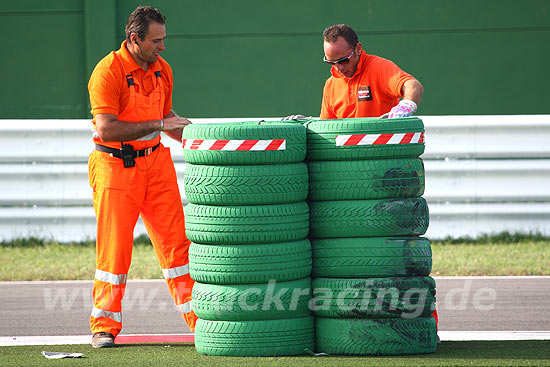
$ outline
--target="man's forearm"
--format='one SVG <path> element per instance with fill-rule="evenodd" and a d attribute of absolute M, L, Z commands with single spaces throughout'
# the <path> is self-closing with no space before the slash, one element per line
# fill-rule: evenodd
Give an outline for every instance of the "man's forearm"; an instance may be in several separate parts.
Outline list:
<path fill-rule="evenodd" d="M 115 116 L 111 115 L 107 116 L 102 116 L 98 115 L 96 118 L 96 129 L 101 139 L 105 142 L 120 142 L 136 140 L 160 130 L 162 124 L 160 120 L 154 120 L 142 122 L 127 122 L 118 120 Z"/>
<path fill-rule="evenodd" d="M 423 86 L 419 81 L 415 79 L 411 79 L 406 81 L 403 85 L 402 92 L 403 90 L 403 99 L 407 99 L 412 101 L 419 105 L 422 99 L 423 93 Z"/>

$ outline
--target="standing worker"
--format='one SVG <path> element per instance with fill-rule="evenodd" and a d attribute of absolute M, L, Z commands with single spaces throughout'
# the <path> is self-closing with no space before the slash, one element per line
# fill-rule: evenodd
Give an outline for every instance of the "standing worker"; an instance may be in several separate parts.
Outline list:
<path fill-rule="evenodd" d="M 345 24 L 336 24 L 325 29 L 323 35 L 324 61 L 332 66 L 330 70 L 332 76 L 327 79 L 323 91 L 320 119 L 337 119 L 371 117 L 395 118 L 411 116 L 415 112 L 423 94 L 423 87 L 419 81 L 409 74 L 400 69 L 396 64 L 389 60 L 373 55 L 368 55 L 362 48 L 355 31 L 349 26 Z M 304 115 L 292 115 L 282 118 L 286 120 L 304 118 Z"/>
<path fill-rule="evenodd" d="M 320 119 L 338 119 L 368 117 L 398 118 L 411 116 L 417 109 L 423 94 L 423 87 L 419 81 L 389 60 L 376 56 L 366 54 L 362 48 L 355 31 L 346 24 L 331 25 L 324 30 L 323 36 L 324 42 L 324 61 L 332 65 L 331 70 L 332 76 L 325 82 Z M 437 323 L 439 318 L 435 310 L 433 316 Z"/>
<path fill-rule="evenodd" d="M 191 123 L 188 119 L 180 117 L 172 110 L 173 75 L 169 64 L 158 54 L 165 50 L 164 41 L 166 37 L 165 18 L 158 9 L 147 6 L 135 9 L 130 15 L 125 29 L 126 37 L 119 50 L 110 53 L 99 62 L 92 73 L 88 86 L 93 120 L 95 149 L 89 159 L 89 176 L 97 222 L 97 247 L 96 269 L 93 291 L 93 307 L 90 320 L 93 347 L 112 347 L 122 327 L 121 303 L 131 262 L 134 228 L 140 215 L 150 237 L 171 294 L 190 329 L 194 330 L 196 317 L 191 308 L 191 293 L 193 282 L 189 275 L 188 252 L 190 242 L 185 235 L 184 214 L 174 166 L 169 150 L 161 142 L 160 131 L 181 142 L 183 128 Z"/>
<path fill-rule="evenodd" d="M 330 72 L 332 76 L 327 79 L 324 87 L 320 119 L 340 119 L 370 117 L 395 118 L 411 116 L 417 109 L 423 94 L 423 85 L 412 76 L 402 70 L 392 61 L 373 55 L 369 55 L 363 50 L 356 33 L 351 27 L 345 24 L 331 25 L 323 31 L 324 62 L 332 65 Z M 292 115 L 282 118 L 286 120 L 304 118 L 304 115 Z M 432 314 L 438 323 L 437 310 Z"/>
<path fill-rule="evenodd" d="M 402 70 L 391 61 L 374 55 L 368 55 L 362 48 L 355 31 L 346 24 L 338 24 L 326 28 L 323 34 L 324 44 L 324 61 L 332 65 L 331 70 L 332 76 L 325 82 L 320 119 L 334 119 L 368 117 L 386 117 L 390 118 L 407 117 L 414 113 L 422 98 L 423 90 L 421 83 L 412 76 Z"/>

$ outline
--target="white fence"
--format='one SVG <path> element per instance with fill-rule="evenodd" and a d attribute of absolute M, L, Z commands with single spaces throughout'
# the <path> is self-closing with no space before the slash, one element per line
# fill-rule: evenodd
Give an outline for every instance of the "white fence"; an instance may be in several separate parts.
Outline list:
<path fill-rule="evenodd" d="M 430 211 L 430 226 L 426 235 L 434 239 L 463 236 L 477 237 L 481 234 L 505 231 L 525 233 L 537 231 L 550 236 L 550 115 L 517 115 L 509 116 L 422 116 L 426 129 L 426 151 L 423 156 L 426 170 L 426 190 L 424 197 L 428 200 Z M 0 240 L 32 236 L 69 241 L 95 238 L 95 219 L 87 173 L 87 158 L 93 147 L 91 140 L 91 123 L 87 120 L 1 120 L 0 125 Z M 163 137 L 164 144 L 171 147 L 183 197 L 183 174 L 185 165 L 180 144 L 167 137 Z M 195 123 L 248 120 L 256 119 L 195 119 Z M 146 231 L 140 222 L 136 228 L 136 235 Z"/>

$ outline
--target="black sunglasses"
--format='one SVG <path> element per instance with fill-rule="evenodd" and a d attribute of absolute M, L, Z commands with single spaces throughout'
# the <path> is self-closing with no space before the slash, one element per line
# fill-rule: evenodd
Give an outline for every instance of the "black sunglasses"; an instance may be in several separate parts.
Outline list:
<path fill-rule="evenodd" d="M 324 58 L 323 56 L 323 60 L 324 62 L 332 65 L 337 64 L 345 65 L 345 64 L 349 63 L 350 59 L 353 55 L 354 54 L 354 50 L 353 49 L 349 56 L 333 61 L 327 59 L 325 54 Z"/>

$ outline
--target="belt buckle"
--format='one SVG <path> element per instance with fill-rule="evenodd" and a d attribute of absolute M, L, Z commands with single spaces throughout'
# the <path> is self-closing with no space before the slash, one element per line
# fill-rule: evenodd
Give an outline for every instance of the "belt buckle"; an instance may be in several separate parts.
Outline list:
<path fill-rule="evenodd" d="M 152 152 L 152 147 L 148 147 L 150 148 L 146 148 L 144 151 L 144 156 L 150 155 Z"/>

